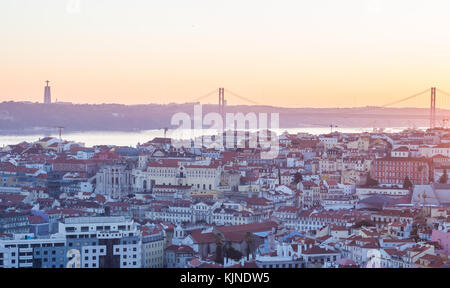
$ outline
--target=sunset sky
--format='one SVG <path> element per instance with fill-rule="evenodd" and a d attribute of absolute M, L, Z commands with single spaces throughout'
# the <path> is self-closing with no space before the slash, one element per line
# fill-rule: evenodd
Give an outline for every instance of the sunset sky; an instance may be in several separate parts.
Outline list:
<path fill-rule="evenodd" d="M 45 79 L 51 81 L 53 99 L 78 103 L 113 103 L 134 104 L 188 102 L 218 87 L 224 87 L 262 104 L 290 107 L 348 107 L 384 104 L 434 86 L 450 91 L 450 0 L 316 0 L 312 1 L 260 0 L 80 0 L 79 12 L 75 6 L 67 6 L 74 0 L 0 0 L 0 101 L 43 101 Z M 409 105 L 428 106 L 429 99 L 425 96 Z M 225 95 L 230 104 L 247 104 L 229 95 Z M 216 97 L 209 97 L 204 103 L 216 103 Z"/>

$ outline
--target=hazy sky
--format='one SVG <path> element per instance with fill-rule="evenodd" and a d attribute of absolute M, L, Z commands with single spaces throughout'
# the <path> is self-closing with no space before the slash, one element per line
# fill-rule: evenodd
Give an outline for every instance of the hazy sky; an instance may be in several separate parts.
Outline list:
<path fill-rule="evenodd" d="M 394 99 L 405 97 L 434 85 L 450 91 L 450 0 L 292 0 L 220 0 L 30 0 L 0 0 L 0 101 L 43 101 L 44 80 L 51 80 L 53 98 L 76 103 L 122 103 L 126 104 L 188 102 L 218 87 L 224 87 L 263 104 L 297 107 L 313 107 L 381 105 Z M 428 105 L 428 96 L 411 103 L 417 105 Z M 245 103 L 226 94 L 229 104 Z M 210 97 L 204 102 L 215 103 L 217 97 Z M 71 2 L 80 2 L 79 9 Z"/>

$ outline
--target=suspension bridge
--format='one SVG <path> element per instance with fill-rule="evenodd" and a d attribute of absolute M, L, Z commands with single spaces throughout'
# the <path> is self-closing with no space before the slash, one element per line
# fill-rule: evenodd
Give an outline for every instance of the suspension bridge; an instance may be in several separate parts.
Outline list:
<path fill-rule="evenodd" d="M 424 97 L 430 97 L 429 120 L 429 128 L 435 128 L 437 121 L 436 109 L 445 109 L 450 107 L 450 93 L 435 87 L 431 87 L 417 93 L 395 100 L 389 102 L 382 105 L 367 108 L 363 111 L 367 112 L 371 110 L 386 108 L 401 108 L 397 105 L 402 104 L 413 103 L 414 99 L 421 101 L 423 101 Z M 254 105 L 263 105 L 247 97 L 243 96 L 225 88 L 218 88 L 193 100 L 194 102 L 198 102 L 214 95 L 218 96 L 218 112 L 223 116 L 226 110 L 227 101 L 225 98 L 225 92 L 229 95 L 233 96 L 247 103 Z M 444 115 L 440 120 L 445 123 L 450 120 Z M 337 128 L 333 123 L 328 127 Z"/>

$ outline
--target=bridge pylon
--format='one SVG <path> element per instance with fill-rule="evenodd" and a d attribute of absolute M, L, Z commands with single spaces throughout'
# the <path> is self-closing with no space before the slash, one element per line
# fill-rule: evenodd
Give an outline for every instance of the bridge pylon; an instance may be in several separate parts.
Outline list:
<path fill-rule="evenodd" d="M 436 118 L 436 87 L 432 87 L 431 89 L 431 93 L 430 110 L 430 129 L 435 128 Z"/>

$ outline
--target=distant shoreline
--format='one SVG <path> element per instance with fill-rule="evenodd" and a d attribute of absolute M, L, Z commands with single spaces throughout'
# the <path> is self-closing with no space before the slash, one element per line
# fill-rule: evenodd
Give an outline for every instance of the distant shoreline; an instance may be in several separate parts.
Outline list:
<path fill-rule="evenodd" d="M 63 133 L 79 133 L 100 131 L 121 132 L 137 132 L 167 128 L 172 129 L 176 128 L 171 125 L 171 117 L 177 113 L 193 114 L 194 103 L 159 105 L 135 105 L 107 104 L 93 105 L 71 104 L 64 105 L 33 103 L 9 102 L 1 102 L 0 107 L 0 135 L 44 135 L 58 132 L 56 127 L 64 127 Z M 315 127 L 324 128 L 334 125 L 343 128 L 362 128 L 371 127 L 378 128 L 401 127 L 429 127 L 429 108 L 387 108 L 371 107 L 349 108 L 287 108 L 268 106 L 227 106 L 226 113 L 279 113 L 279 127 L 286 129 Z M 450 114 L 450 110 L 437 110 L 437 121 L 438 127 Z M 203 116 L 211 112 L 217 112 L 217 105 L 208 104 L 202 106 Z"/>
<path fill-rule="evenodd" d="M 63 130 L 63 134 L 79 134 L 88 133 L 92 134 L 99 133 L 115 133 L 113 134 L 127 133 L 131 134 L 136 133 L 143 133 L 151 131 L 159 131 L 163 132 L 164 131 L 163 127 L 158 129 L 126 130 L 127 129 L 121 130 L 116 129 L 104 130 L 83 130 L 85 131 L 77 130 L 69 130 L 67 129 Z M 16 136 L 32 136 L 51 135 L 55 135 L 59 133 L 56 129 L 52 130 L 34 130 L 32 129 L 28 131 L 20 130 L 21 131 L 8 130 L 0 130 L 0 136 L 8 137 L 9 136 L 13 137 Z M 280 130 L 287 129 L 291 130 L 294 129 L 303 129 L 307 130 L 314 129 L 331 129 L 325 126 L 316 127 L 306 126 L 304 127 L 279 127 Z M 350 129 L 373 130 L 375 127 L 344 126 L 339 126 L 333 129 L 339 131 L 339 129 Z M 385 127 L 385 129 L 405 129 L 408 127 Z M 417 127 L 417 129 L 423 129 L 423 127 Z M 177 130 L 175 128 L 168 130 Z"/>

